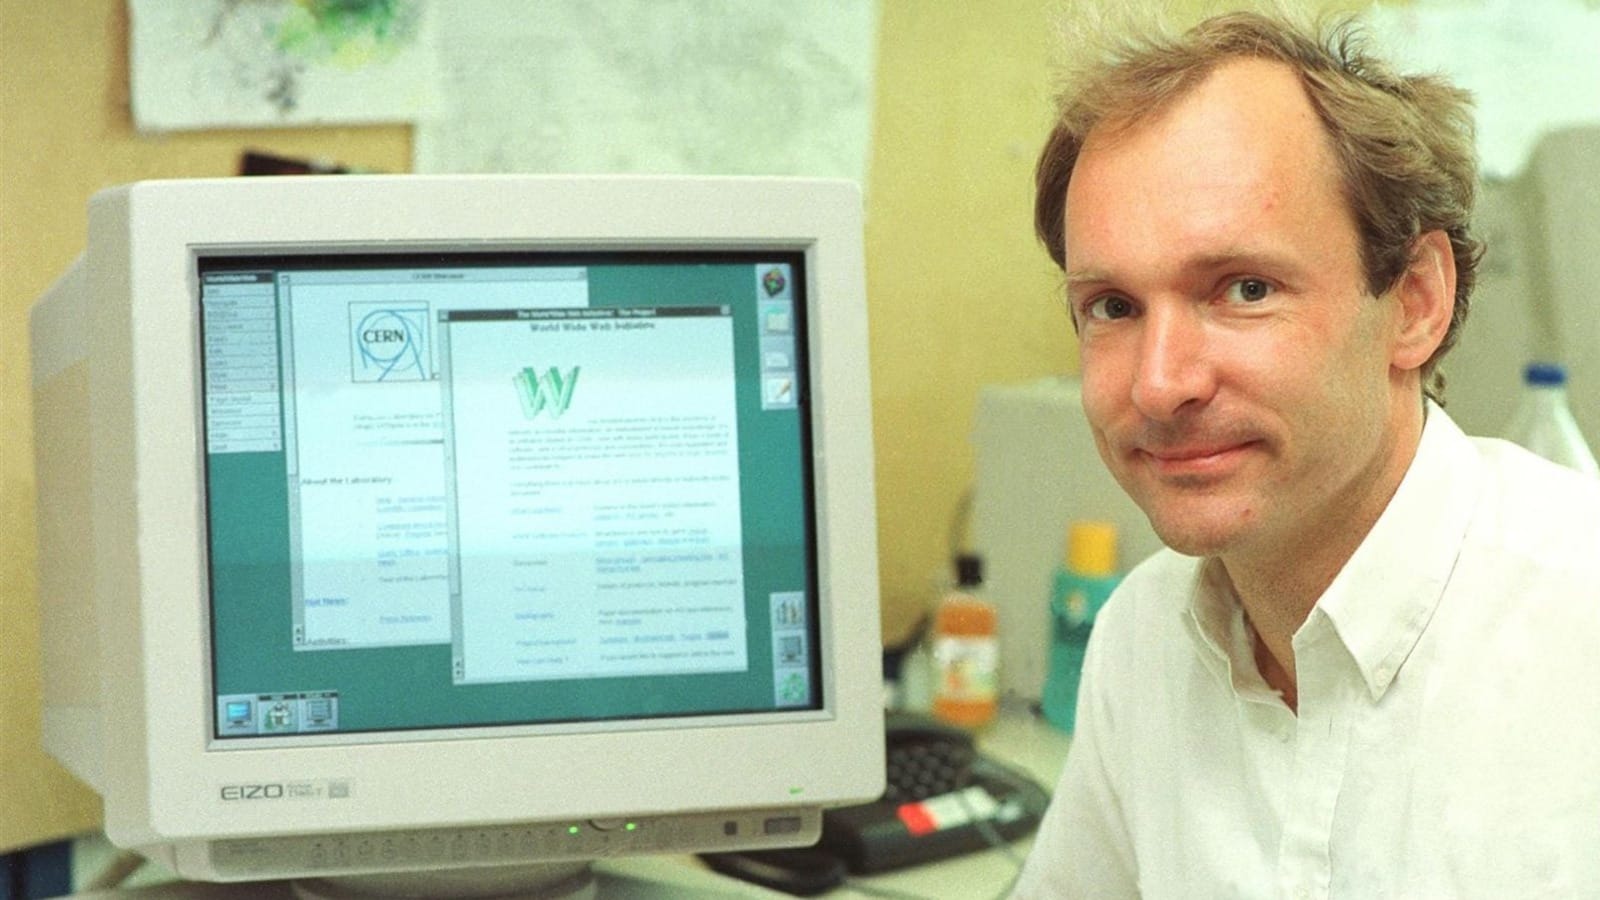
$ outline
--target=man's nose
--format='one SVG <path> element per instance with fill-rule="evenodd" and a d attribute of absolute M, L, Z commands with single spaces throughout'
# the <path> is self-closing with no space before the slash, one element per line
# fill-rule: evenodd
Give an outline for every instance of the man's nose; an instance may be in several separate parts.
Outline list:
<path fill-rule="evenodd" d="M 1202 406 L 1210 400 L 1215 390 L 1215 377 L 1205 325 L 1196 309 L 1187 304 L 1153 304 L 1145 313 L 1139 344 L 1139 357 L 1132 388 L 1132 402 L 1145 418 L 1157 421 L 1169 421 L 1194 407 Z"/>

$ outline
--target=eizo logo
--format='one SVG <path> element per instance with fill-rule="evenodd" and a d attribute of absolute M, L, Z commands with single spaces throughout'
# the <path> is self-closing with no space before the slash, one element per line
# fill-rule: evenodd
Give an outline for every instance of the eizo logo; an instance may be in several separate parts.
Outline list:
<path fill-rule="evenodd" d="M 550 367 L 541 377 L 533 367 L 524 368 L 513 377 L 525 417 L 531 420 L 547 409 L 553 419 L 568 411 L 579 374 L 580 368 L 576 366 L 564 374 L 555 367 Z"/>
<path fill-rule="evenodd" d="M 221 786 L 221 799 L 225 801 L 260 800 L 273 800 L 285 798 L 285 789 L 283 784 L 237 784 Z"/>

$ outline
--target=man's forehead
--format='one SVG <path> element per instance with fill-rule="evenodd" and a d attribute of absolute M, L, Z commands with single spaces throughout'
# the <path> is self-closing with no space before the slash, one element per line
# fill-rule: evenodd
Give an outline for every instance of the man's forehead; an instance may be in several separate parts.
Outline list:
<path fill-rule="evenodd" d="M 1280 63 L 1245 58 L 1223 64 L 1166 107 L 1142 119 L 1094 128 L 1084 143 L 1068 187 L 1064 212 L 1068 273 L 1091 273 L 1106 263 L 1083 256 L 1084 245 L 1180 239 L 1197 253 L 1219 255 L 1238 244 L 1252 244 L 1246 238 L 1260 225 L 1294 225 L 1285 219 L 1291 210 L 1337 204 L 1347 220 L 1332 145 L 1294 70 Z"/>
<path fill-rule="evenodd" d="M 1159 106 L 1104 121 L 1089 130 L 1080 149 L 1068 191 L 1079 182 L 1076 170 L 1102 156 L 1176 149 L 1192 156 L 1193 151 L 1223 147 L 1240 151 L 1264 148 L 1281 150 L 1293 161 L 1305 161 L 1330 149 L 1328 136 L 1298 74 L 1286 64 L 1265 59 L 1242 58 L 1220 63 L 1179 94 Z"/>

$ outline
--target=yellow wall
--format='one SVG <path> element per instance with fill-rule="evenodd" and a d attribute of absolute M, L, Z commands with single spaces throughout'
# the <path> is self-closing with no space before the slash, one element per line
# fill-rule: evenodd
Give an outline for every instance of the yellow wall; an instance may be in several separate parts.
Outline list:
<path fill-rule="evenodd" d="M 1032 165 L 1050 122 L 1049 60 L 1053 47 L 1047 0 L 998 3 L 891 1 L 882 6 L 872 159 L 867 188 L 868 295 L 871 313 L 881 577 L 886 641 L 901 639 L 952 574 L 948 559 L 952 517 L 973 476 L 969 436 L 978 385 L 1026 379 L 1075 367 L 1075 345 L 1058 297 L 1058 277 L 1032 235 Z"/>

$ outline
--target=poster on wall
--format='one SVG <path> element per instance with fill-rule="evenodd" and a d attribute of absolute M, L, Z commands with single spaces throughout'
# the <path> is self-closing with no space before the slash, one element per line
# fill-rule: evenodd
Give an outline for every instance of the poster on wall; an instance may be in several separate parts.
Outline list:
<path fill-rule="evenodd" d="M 869 150 L 878 18 L 877 0 L 540 0 L 454 0 L 436 5 L 443 103 L 417 123 L 414 167 L 421 172 L 640 173 L 806 175 L 864 180 Z"/>
<path fill-rule="evenodd" d="M 434 36 L 423 0 L 137 0 L 129 0 L 131 101 L 135 127 L 145 132 L 232 127 L 273 127 L 413 121 L 433 103 L 438 80 Z"/>
<path fill-rule="evenodd" d="M 413 122 L 415 169 L 422 172 L 649 173 L 805 175 L 864 180 L 869 152 L 878 0 L 633 0 L 282 0 L 129 0 L 132 104 L 140 131 Z"/>

